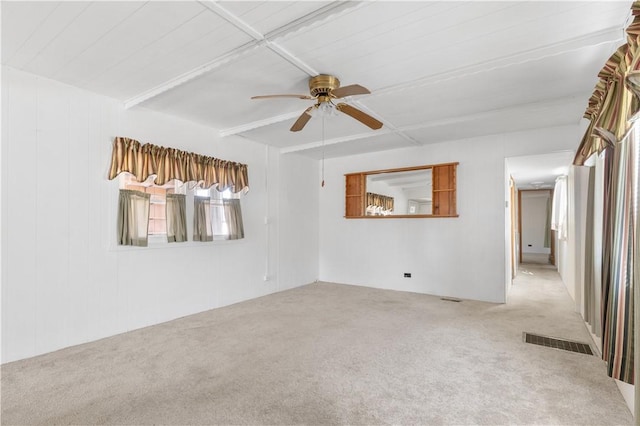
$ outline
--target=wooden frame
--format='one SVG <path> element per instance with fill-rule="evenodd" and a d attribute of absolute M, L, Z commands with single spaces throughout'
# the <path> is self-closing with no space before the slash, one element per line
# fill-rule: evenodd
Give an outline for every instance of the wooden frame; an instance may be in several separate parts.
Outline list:
<path fill-rule="evenodd" d="M 372 219 L 418 218 L 458 217 L 456 201 L 457 178 L 456 174 L 458 162 L 429 165 L 369 171 L 345 174 L 345 218 Z M 433 213 L 429 215 L 420 214 L 414 215 L 367 216 L 365 202 L 367 176 L 377 174 L 423 170 L 432 169 L 432 193 Z"/>

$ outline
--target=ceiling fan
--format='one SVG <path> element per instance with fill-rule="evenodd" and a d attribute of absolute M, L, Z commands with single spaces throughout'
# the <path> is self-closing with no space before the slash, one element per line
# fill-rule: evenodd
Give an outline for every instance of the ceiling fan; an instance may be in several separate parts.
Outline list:
<path fill-rule="evenodd" d="M 296 98 L 306 100 L 316 100 L 315 104 L 304 111 L 290 129 L 293 133 L 302 130 L 307 123 L 311 118 L 314 110 L 337 110 L 348 115 L 374 130 L 380 129 L 383 123 L 362 111 L 348 104 L 342 102 L 335 105 L 332 100 L 343 98 L 347 96 L 366 94 L 370 94 L 370 91 L 361 85 L 356 84 L 340 87 L 340 81 L 334 76 L 322 74 L 309 79 L 309 83 L 310 95 L 284 94 L 257 96 L 252 97 L 251 99 L 284 98 Z"/>

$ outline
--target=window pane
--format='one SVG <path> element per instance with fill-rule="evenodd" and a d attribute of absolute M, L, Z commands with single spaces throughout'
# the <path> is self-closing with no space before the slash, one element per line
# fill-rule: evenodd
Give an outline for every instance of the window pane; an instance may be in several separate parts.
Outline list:
<path fill-rule="evenodd" d="M 204 197 L 209 197 L 210 195 L 210 191 L 207 189 L 196 188 L 195 190 L 195 194 L 193 195 Z"/>
<path fill-rule="evenodd" d="M 229 234 L 228 227 L 226 221 L 224 207 L 222 200 L 218 199 L 212 199 L 211 204 L 211 220 L 214 239 L 227 239 Z"/>

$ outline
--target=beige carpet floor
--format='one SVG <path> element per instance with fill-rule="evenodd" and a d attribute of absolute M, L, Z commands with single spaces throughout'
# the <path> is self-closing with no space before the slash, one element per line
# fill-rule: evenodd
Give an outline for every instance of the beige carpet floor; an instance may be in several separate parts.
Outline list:
<path fill-rule="evenodd" d="M 467 301 L 456 303 L 431 296 L 325 283 L 314 284 L 2 366 L 2 424 L 411 424 L 429 425 L 448 424 L 520 424 L 612 425 L 633 424 L 633 419 L 613 381 L 606 376 L 604 363 L 596 357 L 522 343 L 522 331 L 586 341 L 590 338 L 555 271 L 528 264 L 526 274 L 520 273 L 506 305 Z"/>
<path fill-rule="evenodd" d="M 546 265 L 550 264 L 549 259 L 550 254 L 528 253 L 522 253 L 522 258 L 521 263 L 526 264 L 533 263 L 538 264 L 542 264 Z"/>

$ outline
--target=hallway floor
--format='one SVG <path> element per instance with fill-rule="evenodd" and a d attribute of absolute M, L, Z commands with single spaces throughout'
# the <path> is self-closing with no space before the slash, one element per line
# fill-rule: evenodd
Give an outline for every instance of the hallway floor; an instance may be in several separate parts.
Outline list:
<path fill-rule="evenodd" d="M 522 264 L 528 264 L 532 263 L 537 264 L 550 264 L 549 258 L 550 256 L 549 254 L 535 253 L 522 253 Z"/>

